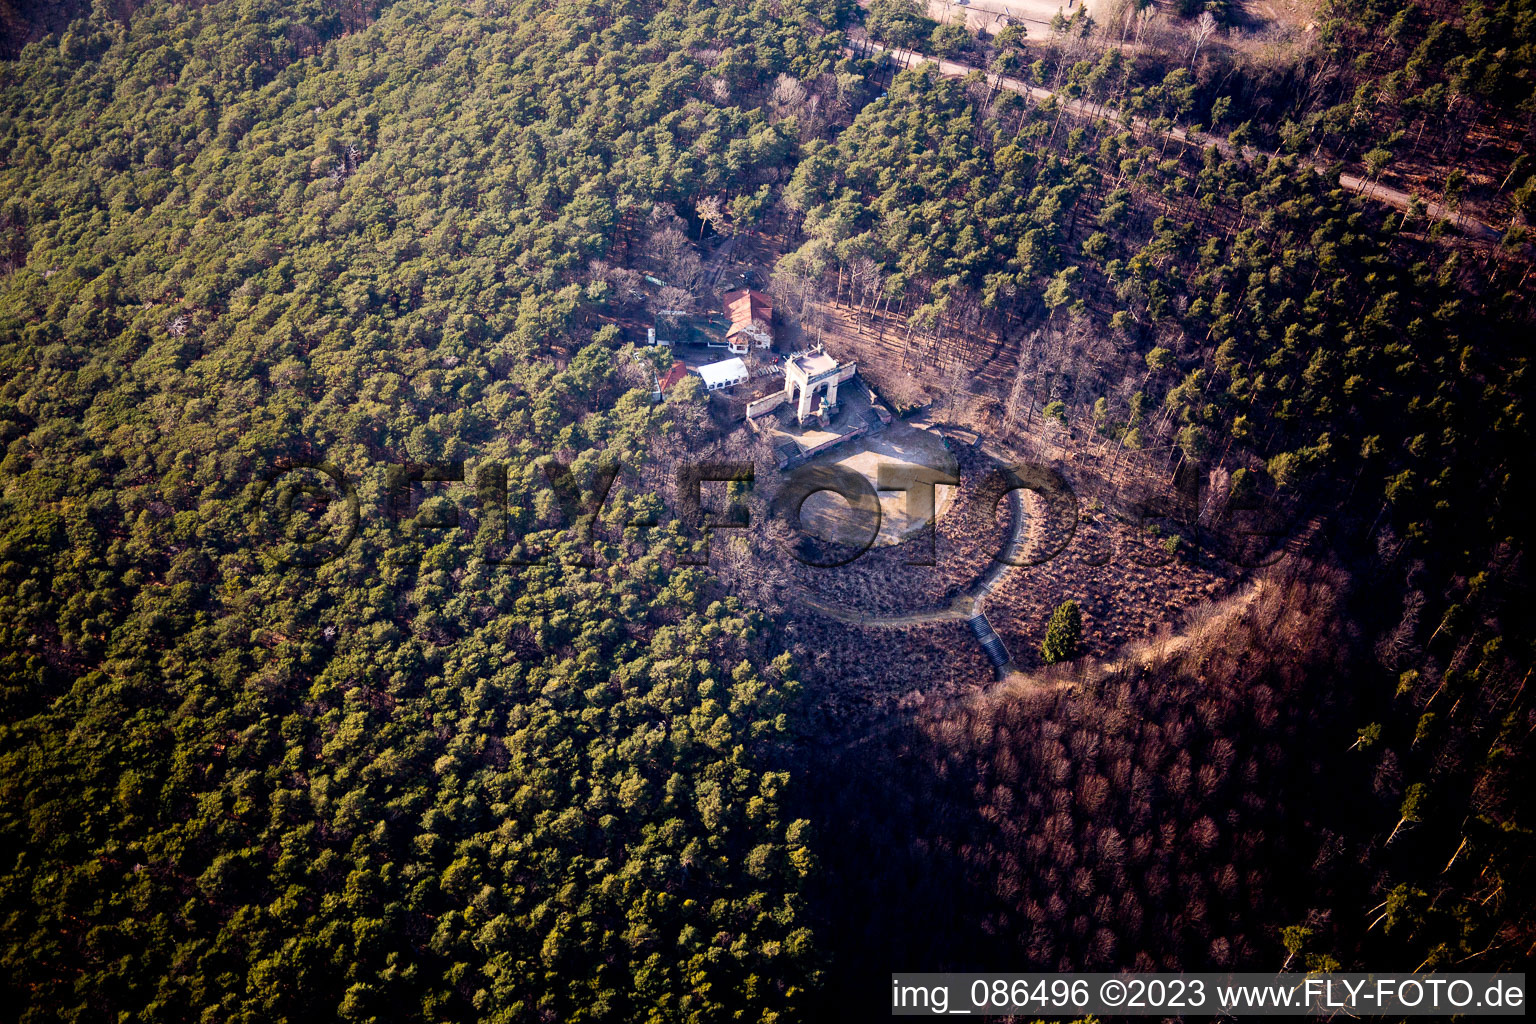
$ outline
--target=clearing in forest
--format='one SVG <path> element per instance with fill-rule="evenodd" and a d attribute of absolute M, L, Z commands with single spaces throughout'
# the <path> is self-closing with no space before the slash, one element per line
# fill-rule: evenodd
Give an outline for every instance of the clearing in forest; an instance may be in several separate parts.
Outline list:
<path fill-rule="evenodd" d="M 875 488 L 880 502 L 880 528 L 873 547 L 897 544 L 942 516 L 952 502 L 956 487 L 936 481 L 958 479 L 958 463 L 938 435 L 898 421 L 883 431 L 815 460 L 815 465 L 834 465 L 860 474 Z M 801 528 L 818 539 L 838 543 L 861 543 L 869 532 L 864 514 L 855 512 L 847 501 L 832 491 L 820 491 L 808 497 L 801 508 Z M 880 490 L 882 465 L 889 481 L 893 479 L 916 479 L 935 483 L 931 495 L 923 486 L 907 490 Z"/>

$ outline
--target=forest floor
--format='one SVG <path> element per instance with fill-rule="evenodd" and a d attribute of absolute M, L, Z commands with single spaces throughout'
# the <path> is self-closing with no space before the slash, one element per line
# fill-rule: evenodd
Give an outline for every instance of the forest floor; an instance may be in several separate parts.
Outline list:
<path fill-rule="evenodd" d="M 1001 557 L 947 606 L 906 613 L 886 614 L 863 614 L 811 598 L 805 602 L 822 614 L 859 627 L 878 629 L 902 628 L 935 622 L 964 621 L 985 610 L 986 601 L 1006 574 L 1026 558 L 1031 550 L 1037 548 L 1044 540 L 1044 515 L 1039 497 L 1028 492 L 1015 491 L 1010 493 L 1010 529 Z"/>
<path fill-rule="evenodd" d="M 1262 43 L 1264 30 L 1315 32 L 1315 25 L 1318 3 L 1314 0 L 1242 0 L 1236 5 L 1240 14 L 1238 21 L 1249 30 L 1235 35 L 1239 49 L 1248 48 L 1241 45 L 1244 39 L 1255 39 Z M 1228 45 L 1232 45 L 1233 40 L 1228 40 Z"/>
<path fill-rule="evenodd" d="M 1021 355 L 1017 337 L 1000 337 L 987 332 L 973 332 L 946 345 L 946 357 L 938 357 L 927 338 L 908 338 L 909 326 L 905 318 L 889 311 L 857 310 L 845 304 L 819 303 L 816 312 L 821 325 L 816 337 L 840 355 L 845 354 L 858 362 L 861 375 L 888 401 L 902 408 L 917 408 L 937 401 L 958 403 L 975 398 L 1001 401 L 1007 394 Z"/>

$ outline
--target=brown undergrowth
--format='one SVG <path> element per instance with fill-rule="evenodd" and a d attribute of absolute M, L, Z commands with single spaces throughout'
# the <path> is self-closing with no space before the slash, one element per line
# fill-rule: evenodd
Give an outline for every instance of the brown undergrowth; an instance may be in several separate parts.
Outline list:
<path fill-rule="evenodd" d="M 825 757 L 814 816 L 828 837 L 829 877 L 842 879 L 838 891 L 821 894 L 845 959 L 837 975 L 852 987 L 905 964 L 926 969 L 1195 969 L 1282 962 L 1277 929 L 1333 902 L 1325 894 L 1357 870 L 1333 825 L 1349 812 L 1338 806 L 1340 753 L 1349 745 L 1333 725 L 1347 696 L 1336 689 L 1345 644 L 1334 610 L 1342 580 L 1310 565 L 1275 567 L 1249 599 L 1160 656 L 1123 660 L 1097 679 L 1051 688 L 1032 677 L 912 714 L 906 721 L 875 731 Z"/>

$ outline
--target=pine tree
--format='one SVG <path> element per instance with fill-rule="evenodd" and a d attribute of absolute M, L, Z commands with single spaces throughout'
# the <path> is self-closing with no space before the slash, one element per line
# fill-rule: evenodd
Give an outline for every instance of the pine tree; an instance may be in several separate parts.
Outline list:
<path fill-rule="evenodd" d="M 1055 609 L 1049 621 L 1046 636 L 1041 648 L 1042 656 L 1048 665 L 1069 660 L 1077 654 L 1081 633 L 1081 615 L 1077 604 L 1071 600 L 1066 600 Z"/>

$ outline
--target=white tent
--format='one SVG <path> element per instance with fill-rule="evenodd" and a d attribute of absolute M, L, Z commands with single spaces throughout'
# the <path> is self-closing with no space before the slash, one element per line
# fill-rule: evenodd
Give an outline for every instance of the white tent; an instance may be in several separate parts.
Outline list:
<path fill-rule="evenodd" d="M 749 380 L 749 373 L 743 360 L 739 358 L 731 358 L 698 367 L 697 372 L 704 381 L 706 390 L 711 391 L 727 388 Z"/>

